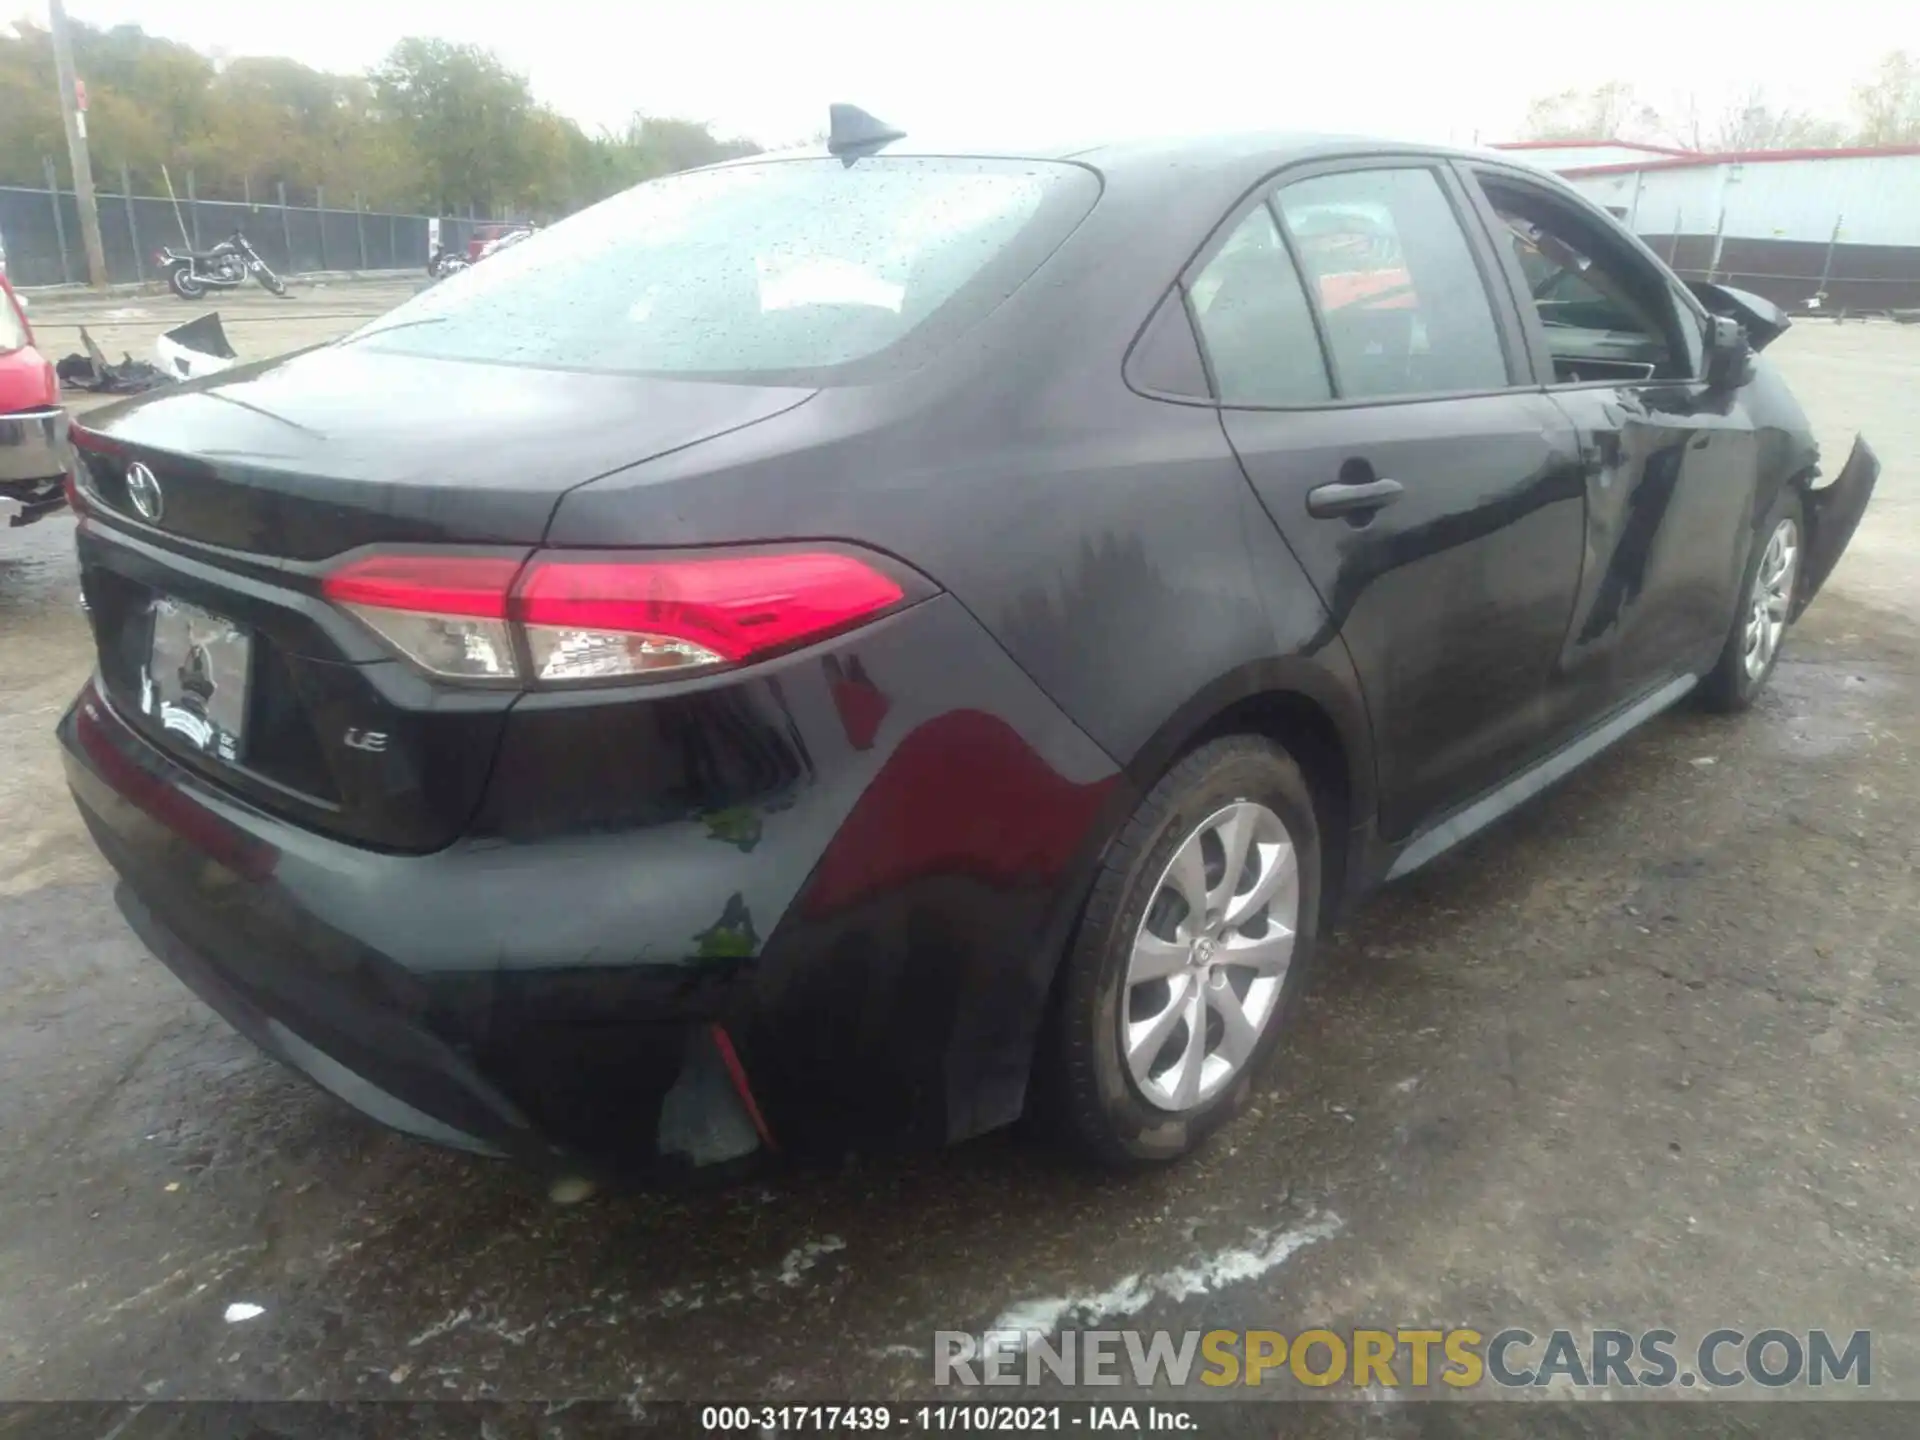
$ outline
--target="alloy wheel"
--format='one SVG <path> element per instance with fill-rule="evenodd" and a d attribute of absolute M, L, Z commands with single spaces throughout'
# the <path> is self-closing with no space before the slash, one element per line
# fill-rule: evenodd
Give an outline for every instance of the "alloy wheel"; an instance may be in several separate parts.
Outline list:
<path fill-rule="evenodd" d="M 1181 842 L 1158 881 L 1132 944 L 1120 1016 L 1120 1047 L 1127 1066 L 1144 1099 L 1160 1109 L 1184 1113 L 1208 1101 L 1248 1064 L 1277 1005 L 1293 955 L 1300 903 L 1299 869 L 1294 844 L 1279 816 L 1262 804 L 1239 800 L 1210 815 Z"/>
<path fill-rule="evenodd" d="M 1753 581 L 1743 642 L 1743 662 L 1748 679 L 1756 682 L 1764 675 L 1775 658 L 1787 621 L 1797 575 L 1800 548 L 1798 524 L 1790 517 L 1781 519 L 1769 538 Z"/>

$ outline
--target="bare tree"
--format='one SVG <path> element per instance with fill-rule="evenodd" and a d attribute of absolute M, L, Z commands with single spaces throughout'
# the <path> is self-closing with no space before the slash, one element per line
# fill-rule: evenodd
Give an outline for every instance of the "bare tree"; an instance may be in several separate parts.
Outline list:
<path fill-rule="evenodd" d="M 1884 57 L 1871 79 L 1854 88 L 1854 104 L 1858 125 L 1853 139 L 1859 145 L 1878 146 L 1920 143 L 1920 60 L 1904 51 L 1892 51 Z"/>
<path fill-rule="evenodd" d="M 1689 148 L 1723 152 L 1774 150 L 1836 146 L 1846 142 L 1846 127 L 1839 122 L 1797 110 L 1776 107 L 1761 87 L 1754 87 L 1739 101 L 1726 107 L 1709 127 L 1701 125 L 1691 99 L 1688 106 L 1693 115 Z"/>
<path fill-rule="evenodd" d="M 1530 104 L 1524 124 L 1526 138 L 1537 140 L 1595 140 L 1636 138 L 1659 126 L 1658 115 L 1638 98 L 1630 85 L 1615 79 L 1588 90 L 1571 89 L 1539 99 Z"/>
<path fill-rule="evenodd" d="M 1529 106 L 1525 127 L 1526 138 L 1538 140 L 1617 140 L 1661 143 L 1706 153 L 1827 147 L 1845 144 L 1850 138 L 1845 124 L 1808 112 L 1777 105 L 1760 86 L 1715 113 L 1707 113 L 1696 94 L 1661 109 L 1646 102 L 1625 82 L 1612 81 L 1589 90 L 1570 89 L 1536 100 Z M 1920 99 L 1920 68 L 1897 74 L 1890 61 L 1882 67 L 1881 80 L 1872 87 L 1877 105 L 1888 114 L 1899 114 L 1904 84 Z"/>

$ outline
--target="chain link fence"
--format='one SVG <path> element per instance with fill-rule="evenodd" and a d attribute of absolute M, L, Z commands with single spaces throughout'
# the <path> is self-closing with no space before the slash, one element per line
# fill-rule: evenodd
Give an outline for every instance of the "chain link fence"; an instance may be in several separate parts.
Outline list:
<path fill-rule="evenodd" d="M 323 193 L 310 205 L 288 203 L 284 187 L 278 188 L 270 203 L 205 200 L 192 196 L 191 176 L 180 199 L 95 192 L 109 282 L 128 283 L 158 279 L 153 255 L 163 247 L 206 249 L 240 229 L 269 266 L 282 275 L 332 271 L 424 271 L 429 255 L 430 216 L 325 206 Z M 86 282 L 87 268 L 75 194 L 58 188 L 55 169 L 49 161 L 47 188 L 0 187 L 0 247 L 10 281 L 20 288 Z M 486 216 L 440 217 L 440 242 L 447 248 L 462 248 Z"/>
<path fill-rule="evenodd" d="M 429 216 L 326 206 L 323 193 L 310 205 L 289 203 L 283 186 L 266 202 L 197 199 L 190 174 L 179 200 L 111 192 L 96 195 L 109 281 L 119 283 L 158 279 L 153 254 L 163 246 L 211 247 L 239 228 L 273 269 L 284 275 L 331 271 L 423 271 L 429 255 Z M 1683 277 L 1713 280 L 1754 291 L 1791 310 L 1854 314 L 1920 311 L 1920 243 L 1896 246 L 1849 243 L 1837 217 L 1830 242 L 1672 232 L 1672 227 L 1641 226 L 1641 237 Z M 24 287 L 83 282 L 87 277 L 75 195 L 58 187 L 56 169 L 49 159 L 47 188 L 0 187 L 0 248 L 13 284 Z M 446 248 L 464 248 L 475 230 L 493 216 L 440 216 L 440 241 Z"/>

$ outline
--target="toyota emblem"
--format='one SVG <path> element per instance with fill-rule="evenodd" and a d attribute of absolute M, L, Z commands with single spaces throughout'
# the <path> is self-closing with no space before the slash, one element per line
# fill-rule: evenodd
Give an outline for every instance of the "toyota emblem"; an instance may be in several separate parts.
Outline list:
<path fill-rule="evenodd" d="M 151 523 L 158 523 L 164 511 L 164 497 L 158 480 L 146 465 L 136 461 L 129 466 L 126 476 L 126 489 L 133 507 L 141 517 Z"/>

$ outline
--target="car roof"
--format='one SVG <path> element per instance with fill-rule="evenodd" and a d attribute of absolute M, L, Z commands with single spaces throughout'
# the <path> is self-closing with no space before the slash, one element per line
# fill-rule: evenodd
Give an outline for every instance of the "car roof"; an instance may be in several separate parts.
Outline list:
<path fill-rule="evenodd" d="M 1358 135 L 1289 131 L 1260 131 L 1211 134 L 1069 138 L 1028 145 L 982 145 L 962 134 L 913 133 L 861 153 L 900 157 L 956 156 L 1059 161 L 1082 164 L 1099 172 L 1109 185 L 1166 190 L 1191 203 L 1224 203 L 1278 169 L 1315 160 L 1385 154 L 1460 159 L 1513 166 L 1513 159 L 1497 152 Z M 816 145 L 722 161 L 721 168 L 775 160 L 835 158 L 857 164 Z"/>
<path fill-rule="evenodd" d="M 1160 167 L 1170 163 L 1211 170 L 1237 170 L 1251 165 L 1263 171 L 1316 158 L 1371 153 L 1415 154 L 1513 162 L 1498 151 L 1468 149 L 1366 135 L 1291 131 L 1254 131 L 1204 134 L 1059 137 L 1021 145 L 983 144 L 963 134 L 921 133 L 880 145 L 862 153 L 893 156 L 963 156 L 987 158 L 1077 160 L 1107 172 L 1140 166 Z M 813 145 L 756 154 L 722 162 L 722 166 L 747 165 L 771 159 L 834 158 L 824 145 Z"/>
<path fill-rule="evenodd" d="M 1362 135 L 1287 131 L 1256 131 L 1215 134 L 1162 136 L 1147 135 L 1109 138 L 1064 153 L 1058 158 L 1078 158 L 1106 169 L 1144 164 L 1157 165 L 1173 161 L 1206 168 L 1235 168 L 1252 163 L 1264 168 L 1318 158 L 1363 152 L 1444 153 L 1440 147 Z"/>

